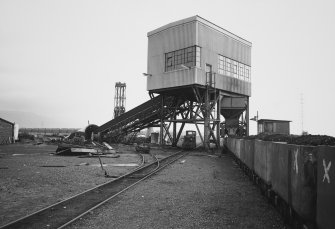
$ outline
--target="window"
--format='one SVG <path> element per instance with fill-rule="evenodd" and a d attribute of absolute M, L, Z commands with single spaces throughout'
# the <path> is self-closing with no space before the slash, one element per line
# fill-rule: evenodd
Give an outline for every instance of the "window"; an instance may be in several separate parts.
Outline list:
<path fill-rule="evenodd" d="M 171 52 L 165 54 L 165 72 L 174 70 L 179 69 L 181 65 L 186 65 L 184 66 L 191 67 L 196 66 L 200 67 L 200 61 L 201 51 L 200 47 L 196 46 L 193 46 L 189 47 Z"/>
<path fill-rule="evenodd" d="M 251 75 L 250 70 L 251 69 L 250 66 L 244 64 L 231 59 L 223 56 L 224 55 L 218 55 L 218 73 L 224 75 L 240 79 L 246 81 L 250 81 L 251 77 L 249 76 Z"/>
<path fill-rule="evenodd" d="M 244 64 L 238 63 L 239 70 L 238 75 L 239 75 L 239 79 L 245 80 L 245 77 Z"/>
<path fill-rule="evenodd" d="M 250 81 L 251 80 L 250 77 L 251 73 L 250 75 L 250 67 L 249 66 L 245 66 L 245 79 L 246 81 Z"/>
<path fill-rule="evenodd" d="M 224 74 L 224 57 L 220 55 L 218 55 L 218 73 L 220 74 Z"/>
<path fill-rule="evenodd" d="M 238 78 L 237 67 L 237 62 L 235 61 L 233 61 L 233 76 L 236 78 Z"/>
<path fill-rule="evenodd" d="M 225 58 L 226 62 L 226 66 L 225 70 L 227 75 L 230 76 L 232 76 L 232 69 L 231 60 L 229 58 Z"/>

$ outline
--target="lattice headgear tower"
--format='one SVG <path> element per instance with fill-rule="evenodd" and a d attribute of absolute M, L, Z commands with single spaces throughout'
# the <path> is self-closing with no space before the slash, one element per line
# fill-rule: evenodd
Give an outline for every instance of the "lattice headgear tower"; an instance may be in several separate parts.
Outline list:
<path fill-rule="evenodd" d="M 125 113 L 126 97 L 126 83 L 117 82 L 116 84 L 115 82 L 115 89 L 114 106 L 114 118 L 119 116 L 124 113 Z"/>

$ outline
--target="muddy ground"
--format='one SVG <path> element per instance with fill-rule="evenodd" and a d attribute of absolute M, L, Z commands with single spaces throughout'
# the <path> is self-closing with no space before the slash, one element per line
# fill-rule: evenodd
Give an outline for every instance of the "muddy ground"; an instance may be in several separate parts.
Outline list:
<path fill-rule="evenodd" d="M 193 152 L 169 166 L 154 176 L 132 188 L 84 217 L 69 228 L 286 228 L 280 216 L 248 178 L 242 172 L 229 155 L 211 154 L 198 151 Z M 113 179 L 106 178 L 100 167 L 98 158 L 79 158 L 75 156 L 53 156 L 57 146 L 47 145 L 16 144 L 14 145 L 0 146 L 0 226 L 4 225 L 19 218 Z M 109 175 L 119 176 L 128 172 L 135 167 L 125 165 L 140 163 L 140 157 L 135 151 L 134 146 L 114 145 L 120 156 L 119 158 L 101 158 Z M 177 149 L 152 147 L 151 152 L 162 158 L 177 151 Z M 126 164 L 123 166 L 111 166 L 116 164 Z M 147 160 L 151 157 L 146 155 Z"/>
<path fill-rule="evenodd" d="M 255 229 L 286 228 L 279 214 L 260 193 L 259 189 L 245 176 L 237 165 L 229 155 L 217 156 L 199 152 L 192 152 L 187 156 L 180 159 L 157 174 L 132 188 L 89 214 L 71 225 L 70 229 L 121 228 L 182 228 L 232 228 L 236 229 L 245 228 Z"/>
<path fill-rule="evenodd" d="M 10 145 L 0 145 L 0 226 L 55 203 L 61 201 L 86 190 L 109 181 L 113 180 L 113 178 L 106 178 L 102 169 L 98 158 L 80 158 L 77 156 L 54 156 L 57 146 L 53 145 L 44 145 L 22 144 L 21 143 Z M 121 145 L 113 145 L 121 157 L 115 158 L 101 158 L 104 168 L 110 176 L 120 176 L 132 170 L 141 162 L 141 158 L 138 154 L 133 146 Z M 166 150 L 155 147 L 150 151 L 156 154 L 161 158 L 170 153 Z M 153 161 L 150 156 L 146 155 L 147 161 Z"/>

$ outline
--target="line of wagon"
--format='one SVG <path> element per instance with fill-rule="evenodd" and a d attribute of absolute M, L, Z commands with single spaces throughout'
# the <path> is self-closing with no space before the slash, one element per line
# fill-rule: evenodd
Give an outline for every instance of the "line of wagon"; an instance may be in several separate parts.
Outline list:
<path fill-rule="evenodd" d="M 263 141 L 256 139 L 252 140 L 233 138 L 228 138 L 226 142 L 226 146 L 235 156 L 238 162 L 245 171 L 261 188 L 262 192 L 268 196 L 289 223 L 291 223 L 309 228 L 313 228 L 326 229 L 335 228 L 335 165 L 331 165 L 335 160 L 335 146 L 316 146 L 294 145 L 278 142 Z"/>

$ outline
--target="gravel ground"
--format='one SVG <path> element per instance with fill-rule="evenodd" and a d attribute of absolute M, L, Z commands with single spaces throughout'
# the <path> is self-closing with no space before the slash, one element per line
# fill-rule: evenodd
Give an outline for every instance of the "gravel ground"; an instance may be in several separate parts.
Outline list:
<path fill-rule="evenodd" d="M 101 169 L 98 158 L 81 158 L 70 156 L 55 156 L 50 154 L 55 152 L 57 146 L 49 145 L 16 144 L 12 145 L 0 145 L 0 226 L 4 225 L 12 221 L 34 212 L 57 202 L 61 201 L 86 190 L 114 179 L 104 177 L 104 173 Z M 128 172 L 135 168 L 130 166 L 118 167 L 110 166 L 118 162 L 119 164 L 140 163 L 140 157 L 135 151 L 133 146 L 117 145 L 112 146 L 119 152 L 120 158 L 102 158 L 102 162 L 106 164 L 105 168 L 109 175 L 119 176 Z M 164 157 L 165 151 L 156 147 L 152 149 L 152 152 L 159 154 L 159 158 Z M 40 167 L 42 166 L 65 166 L 63 167 Z M 150 155 L 146 155 L 146 159 L 150 159 Z"/>
<path fill-rule="evenodd" d="M 284 224 L 279 215 L 252 183 L 241 171 L 229 156 L 225 155 L 221 157 L 209 156 L 203 153 L 197 152 L 190 154 L 164 169 L 154 176 L 137 185 L 121 195 L 107 203 L 71 226 L 68 228 L 265 228 L 285 228 Z"/>

